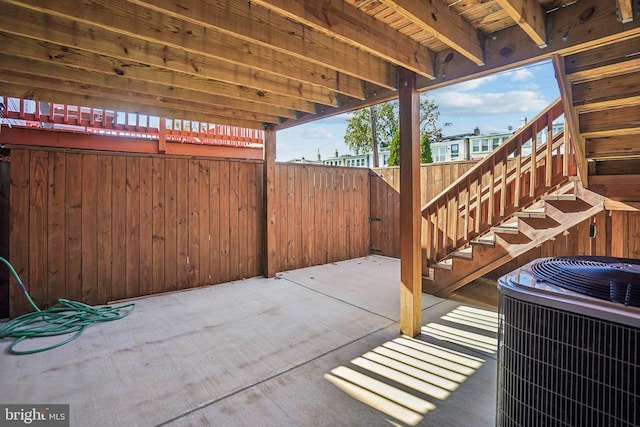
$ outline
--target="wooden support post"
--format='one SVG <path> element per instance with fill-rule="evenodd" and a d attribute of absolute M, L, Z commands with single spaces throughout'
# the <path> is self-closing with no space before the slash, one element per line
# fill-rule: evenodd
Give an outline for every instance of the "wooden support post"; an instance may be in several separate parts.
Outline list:
<path fill-rule="evenodd" d="M 165 153 L 166 151 L 166 138 L 167 134 L 166 127 L 166 119 L 160 116 L 159 121 L 159 131 L 158 138 L 159 136 L 158 148 L 158 152 L 161 153 Z"/>
<path fill-rule="evenodd" d="M 276 172 L 275 168 L 276 148 L 276 131 L 270 126 L 265 131 L 263 163 L 264 183 L 264 202 L 266 217 L 265 244 L 264 277 L 275 277 L 277 266 L 277 220 L 278 216 L 276 211 L 277 205 L 275 198 L 275 186 Z"/>
<path fill-rule="evenodd" d="M 401 296 L 400 323 L 401 333 L 413 337 L 421 333 L 422 314 L 421 309 L 422 286 L 420 254 L 421 232 L 420 179 L 419 116 L 419 95 L 416 89 L 416 76 L 414 72 L 400 68 L 399 76 L 400 156 L 400 247 L 401 269 Z"/>

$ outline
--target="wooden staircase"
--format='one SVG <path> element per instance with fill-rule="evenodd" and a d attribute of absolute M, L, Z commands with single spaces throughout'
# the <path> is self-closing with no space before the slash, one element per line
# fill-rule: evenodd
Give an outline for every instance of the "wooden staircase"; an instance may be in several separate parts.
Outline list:
<path fill-rule="evenodd" d="M 422 208 L 423 222 L 423 291 L 431 294 L 445 295 L 485 274 L 598 213 L 604 209 L 603 197 L 585 189 L 576 177 L 575 156 L 568 137 L 563 131 L 553 134 L 553 122 L 563 114 L 562 103 L 557 100 L 513 136 L 428 203 Z M 530 153 L 523 155 L 523 148 L 531 146 Z"/>

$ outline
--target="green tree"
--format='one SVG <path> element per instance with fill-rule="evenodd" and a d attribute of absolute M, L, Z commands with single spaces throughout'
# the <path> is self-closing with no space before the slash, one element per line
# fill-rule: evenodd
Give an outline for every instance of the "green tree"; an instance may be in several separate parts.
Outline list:
<path fill-rule="evenodd" d="M 347 127 L 344 140 L 350 150 L 357 154 L 364 153 L 368 153 L 372 151 L 371 116 L 369 108 L 364 108 L 348 114 L 347 123 Z M 391 144 L 391 140 L 398 126 L 397 111 L 397 102 L 385 102 L 371 107 L 375 110 L 376 124 L 377 147 L 387 147 Z"/>
<path fill-rule="evenodd" d="M 387 166 L 399 166 L 400 161 L 399 156 L 399 149 L 400 151 L 399 142 L 399 129 L 394 134 L 391 144 L 389 157 L 387 161 Z"/>
<path fill-rule="evenodd" d="M 382 148 L 390 147 L 391 153 L 388 163 L 390 166 L 399 164 L 398 105 L 397 101 L 390 101 L 373 106 L 375 109 L 377 145 Z M 350 113 L 347 120 L 347 128 L 344 139 L 349 148 L 357 154 L 372 152 L 371 116 L 369 107 Z M 422 144 L 425 137 L 428 142 L 438 140 L 442 134 L 442 130 L 439 124 L 439 116 L 438 105 L 426 96 L 422 94 L 420 102 L 420 135 Z M 421 160 L 423 151 L 429 151 L 425 158 L 430 160 L 430 145 L 428 143 L 423 150 L 421 147 Z M 442 125 L 449 126 L 450 122 Z M 395 163 L 391 163 L 391 157 Z"/>
<path fill-rule="evenodd" d="M 427 133 L 423 133 L 420 140 L 420 163 L 432 163 L 433 161 L 431 151 L 431 142 Z"/>

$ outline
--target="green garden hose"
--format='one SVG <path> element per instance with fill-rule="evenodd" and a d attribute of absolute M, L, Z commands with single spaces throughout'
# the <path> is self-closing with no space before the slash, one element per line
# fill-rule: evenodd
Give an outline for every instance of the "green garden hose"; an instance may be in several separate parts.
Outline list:
<path fill-rule="evenodd" d="M 16 338 L 9 348 L 9 353 L 21 355 L 37 353 L 59 347 L 72 341 L 81 335 L 85 328 L 94 323 L 117 320 L 127 316 L 132 312 L 135 306 L 133 303 L 114 307 L 107 306 L 97 307 L 64 299 L 59 299 L 57 304 L 45 310 L 41 310 L 31 298 L 24 284 L 11 264 L 5 259 L 0 256 L 0 261 L 6 264 L 18 283 L 18 285 L 35 311 L 21 315 L 0 325 L 0 338 Z M 58 343 L 34 349 L 20 350 L 14 348 L 26 339 L 73 334 L 68 338 Z"/>

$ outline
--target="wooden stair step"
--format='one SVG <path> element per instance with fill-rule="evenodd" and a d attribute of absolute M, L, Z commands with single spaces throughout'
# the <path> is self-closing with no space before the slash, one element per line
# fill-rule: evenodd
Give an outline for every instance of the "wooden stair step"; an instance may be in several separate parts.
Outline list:
<path fill-rule="evenodd" d="M 508 222 L 510 223 L 505 223 L 500 225 L 491 227 L 491 231 L 494 233 L 501 234 L 519 234 L 520 230 L 519 229 L 519 223 L 517 222 Z"/>
<path fill-rule="evenodd" d="M 495 247 L 495 236 L 492 234 L 487 234 L 470 241 L 470 244 L 473 245 L 484 246 Z"/>
<path fill-rule="evenodd" d="M 531 208 L 515 213 L 516 217 L 521 218 L 528 218 L 545 219 L 547 215 L 546 214 L 546 209 L 543 207 L 534 207 L 536 208 Z"/>
<path fill-rule="evenodd" d="M 452 270 L 453 268 L 453 260 L 451 259 L 446 259 L 439 262 L 430 265 L 431 268 L 443 270 Z"/>
<path fill-rule="evenodd" d="M 472 246 L 467 248 L 463 249 L 452 252 L 450 255 L 451 258 L 457 258 L 461 259 L 472 260 L 473 258 L 473 250 Z"/>
<path fill-rule="evenodd" d="M 541 200 L 546 201 L 575 201 L 578 197 L 574 194 L 569 193 L 565 193 L 563 194 L 552 194 L 541 196 Z"/>

